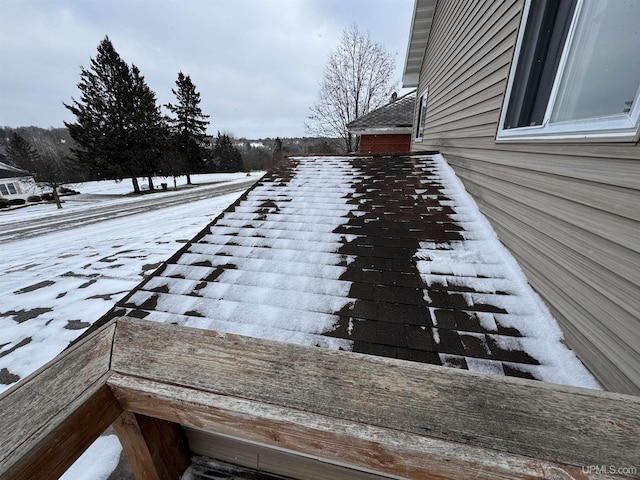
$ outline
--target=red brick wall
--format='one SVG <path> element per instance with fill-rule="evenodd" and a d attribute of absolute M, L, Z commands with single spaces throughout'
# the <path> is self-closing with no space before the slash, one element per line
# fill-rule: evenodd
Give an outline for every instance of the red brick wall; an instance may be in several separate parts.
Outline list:
<path fill-rule="evenodd" d="M 409 152 L 411 147 L 411 134 L 386 134 L 364 135 L 361 136 L 360 145 L 360 153 L 402 153 Z"/>

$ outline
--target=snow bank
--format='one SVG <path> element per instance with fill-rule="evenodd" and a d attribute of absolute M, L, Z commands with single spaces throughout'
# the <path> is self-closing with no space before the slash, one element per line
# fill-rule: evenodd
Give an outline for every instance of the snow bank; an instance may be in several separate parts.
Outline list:
<path fill-rule="evenodd" d="M 76 461 L 60 478 L 60 480 L 107 480 L 118 465 L 122 447 L 116 435 L 100 436 Z"/>
<path fill-rule="evenodd" d="M 477 205 L 453 170 L 441 155 L 430 156 L 436 161 L 435 169 L 444 186 L 442 193 L 451 199 L 450 205 L 456 213 L 450 216 L 466 229 L 462 233 L 466 240 L 450 242 L 445 245 L 423 242 L 416 255 L 418 268 L 428 284 L 436 278 L 432 272 L 438 272 L 438 282 L 443 276 L 462 286 L 471 286 L 484 293 L 465 294 L 470 304 L 479 303 L 492 305 L 506 310 L 509 314 L 496 314 L 492 315 L 502 326 L 517 328 L 525 338 L 519 338 L 517 346 L 540 362 L 541 366 L 531 366 L 531 372 L 547 382 L 599 389 L 600 385 L 570 349 L 566 347 L 561 330 L 545 304 L 529 284 L 518 263 L 499 239 L 489 222 L 479 210 Z M 498 369 L 490 362 L 466 358 L 470 370 L 493 373 Z M 490 327 L 496 322 L 487 315 L 482 319 Z M 501 291 L 509 295 L 494 295 L 495 291 Z M 502 348 L 517 345 L 503 343 Z M 492 277 L 478 279 L 477 275 Z M 446 277 L 447 273 L 458 277 Z"/>

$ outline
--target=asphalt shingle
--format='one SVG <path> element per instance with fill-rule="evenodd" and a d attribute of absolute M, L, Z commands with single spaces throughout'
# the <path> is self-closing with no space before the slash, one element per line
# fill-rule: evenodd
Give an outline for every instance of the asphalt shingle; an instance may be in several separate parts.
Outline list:
<path fill-rule="evenodd" d="M 348 130 L 355 133 L 376 130 L 387 130 L 391 132 L 396 129 L 401 128 L 411 128 L 413 120 L 415 101 L 415 91 L 408 94 L 369 113 L 358 118 L 347 125 Z"/>
<path fill-rule="evenodd" d="M 487 372 L 567 383 L 562 374 L 562 356 L 572 356 L 555 333 L 556 326 L 541 306 L 530 300 L 530 292 L 498 251 L 497 242 L 440 156 L 397 156 L 389 157 L 309 157 L 289 159 L 274 169 L 135 291 L 119 303 L 114 313 L 283 341 L 340 349 Z"/>

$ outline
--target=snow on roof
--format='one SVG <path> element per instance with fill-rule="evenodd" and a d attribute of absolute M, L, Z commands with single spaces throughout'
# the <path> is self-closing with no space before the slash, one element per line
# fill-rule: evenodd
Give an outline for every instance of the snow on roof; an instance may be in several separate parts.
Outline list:
<path fill-rule="evenodd" d="M 21 169 L 2 162 L 0 162 L 0 178 L 18 178 L 31 175 L 26 171 Z"/>
<path fill-rule="evenodd" d="M 349 123 L 347 127 L 349 131 L 356 134 L 377 133 L 410 133 L 412 126 L 415 101 L 415 90 L 396 100 L 368 113 Z"/>
<path fill-rule="evenodd" d="M 310 157 L 290 159 L 273 170 L 116 307 L 111 313 L 292 343 L 353 351 L 503 375 L 509 375 L 598 389 L 597 382 L 563 343 L 561 331 L 538 296 L 534 293 L 513 258 L 504 247 L 441 155 L 432 156 L 354 157 Z"/>

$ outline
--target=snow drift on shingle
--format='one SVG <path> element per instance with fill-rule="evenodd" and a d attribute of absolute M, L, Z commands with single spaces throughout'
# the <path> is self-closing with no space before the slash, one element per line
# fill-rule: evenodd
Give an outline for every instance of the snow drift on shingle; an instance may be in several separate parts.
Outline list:
<path fill-rule="evenodd" d="M 130 309 L 145 309 L 179 315 L 182 324 L 210 328 L 269 339 L 346 349 L 350 348 L 351 341 L 328 337 L 318 340 L 319 335 L 332 329 L 336 320 L 335 313 L 349 304 L 350 282 L 338 280 L 350 260 L 348 256 L 336 253 L 346 236 L 332 232 L 355 207 L 346 203 L 357 173 L 343 162 L 328 158 L 308 158 L 295 164 L 289 178 L 274 174 L 251 191 L 233 210 L 226 213 L 198 242 L 194 242 L 173 264 L 169 264 L 160 276 L 155 277 L 123 304 Z"/>
<path fill-rule="evenodd" d="M 431 244 L 423 244 L 416 254 L 418 266 L 428 282 L 437 281 L 434 272 L 450 286 L 455 286 L 472 289 L 475 293 L 467 293 L 470 306 L 478 303 L 489 304 L 506 312 L 494 315 L 502 326 L 517 329 L 525 338 L 494 336 L 493 340 L 497 346 L 506 351 L 523 350 L 541 364 L 527 367 L 534 377 L 555 383 L 581 385 L 598 389 L 598 384 L 570 350 L 564 345 L 562 331 L 544 303 L 532 289 L 516 261 L 501 243 L 487 220 L 479 211 L 476 204 L 442 156 L 436 155 L 435 171 L 446 186 L 441 192 L 452 200 L 446 203 L 457 213 L 450 216 L 465 227 L 463 237 L 470 239 L 451 242 L 444 248 L 438 248 Z M 494 374 L 499 368 L 498 364 L 465 357 L 469 369 Z M 484 278 L 475 278 L 480 274 Z"/>

